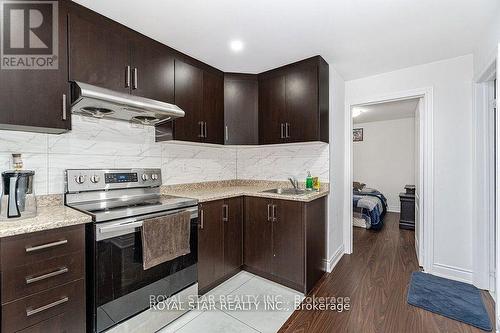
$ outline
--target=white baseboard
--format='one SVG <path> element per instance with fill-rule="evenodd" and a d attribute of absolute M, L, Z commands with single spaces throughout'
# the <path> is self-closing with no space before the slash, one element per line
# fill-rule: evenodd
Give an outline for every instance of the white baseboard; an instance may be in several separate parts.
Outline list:
<path fill-rule="evenodd" d="M 340 260 L 344 254 L 344 245 L 341 245 L 335 252 L 328 260 L 325 260 L 325 266 L 326 271 L 330 273 Z"/>
<path fill-rule="evenodd" d="M 471 284 L 473 283 L 473 271 L 464 269 L 457 267 L 443 264 L 435 263 L 432 266 L 432 270 L 431 274 L 442 277 L 454 280 Z"/>

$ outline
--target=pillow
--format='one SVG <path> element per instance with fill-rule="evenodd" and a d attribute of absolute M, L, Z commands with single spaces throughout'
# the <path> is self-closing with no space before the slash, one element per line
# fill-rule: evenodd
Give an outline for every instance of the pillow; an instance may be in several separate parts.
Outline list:
<path fill-rule="evenodd" d="M 359 191 L 363 189 L 366 185 L 366 184 L 358 182 L 353 182 L 353 188 L 355 191 Z"/>

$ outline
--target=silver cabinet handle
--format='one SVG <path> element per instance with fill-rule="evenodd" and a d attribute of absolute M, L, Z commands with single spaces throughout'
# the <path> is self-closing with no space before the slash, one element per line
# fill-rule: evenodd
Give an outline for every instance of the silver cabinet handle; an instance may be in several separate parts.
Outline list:
<path fill-rule="evenodd" d="M 31 277 L 26 277 L 26 284 L 29 284 L 40 281 L 63 274 L 67 273 L 70 270 L 66 267 L 61 267 L 59 269 L 49 273 L 37 276 Z"/>
<path fill-rule="evenodd" d="M 228 220 L 228 206 L 229 205 L 225 204 L 222 206 L 223 210 L 223 222 L 227 222 Z"/>
<path fill-rule="evenodd" d="M 62 120 L 67 120 L 67 99 L 66 94 L 63 94 L 62 97 Z"/>
<path fill-rule="evenodd" d="M 204 129 L 203 122 L 203 121 L 199 121 L 198 123 L 200 131 L 198 136 L 199 138 L 203 138 Z"/>
<path fill-rule="evenodd" d="M 59 241 L 58 241 L 31 247 L 26 247 L 25 251 L 28 253 L 37 251 L 49 248 L 58 246 L 63 245 L 68 243 L 68 240 L 64 239 Z"/>
<path fill-rule="evenodd" d="M 125 87 L 128 88 L 130 87 L 131 75 L 131 68 L 130 66 L 126 66 L 126 72 Z"/>
<path fill-rule="evenodd" d="M 271 219 L 271 213 L 270 209 L 271 211 L 271 206 L 273 205 L 269 204 L 267 206 L 267 220 L 270 221 Z"/>
<path fill-rule="evenodd" d="M 284 123 L 281 123 L 280 126 L 280 137 L 282 140 L 285 136 L 284 131 Z"/>
<path fill-rule="evenodd" d="M 275 222 L 277 221 L 276 214 L 277 216 L 276 211 L 276 205 L 272 205 L 272 221 Z"/>
<path fill-rule="evenodd" d="M 200 211 L 200 229 L 204 229 L 204 212 L 202 208 Z"/>
<path fill-rule="evenodd" d="M 61 298 L 61 299 L 48 304 L 35 309 L 26 309 L 26 314 L 28 317 L 44 311 L 54 307 L 60 305 L 69 301 L 69 299 L 70 298 L 66 297 Z"/>
<path fill-rule="evenodd" d="M 133 81 L 134 79 L 133 88 L 134 89 L 138 89 L 138 70 L 135 66 L 134 71 L 134 76 Z"/>
<path fill-rule="evenodd" d="M 290 124 L 288 123 L 284 123 L 286 124 L 285 127 L 285 136 L 286 138 L 290 138 Z"/>
<path fill-rule="evenodd" d="M 225 129 L 225 138 L 226 142 L 229 140 L 228 135 L 228 127 L 226 124 Z"/>
<path fill-rule="evenodd" d="M 207 124 L 208 123 L 204 122 L 204 138 L 207 138 L 208 137 Z"/>

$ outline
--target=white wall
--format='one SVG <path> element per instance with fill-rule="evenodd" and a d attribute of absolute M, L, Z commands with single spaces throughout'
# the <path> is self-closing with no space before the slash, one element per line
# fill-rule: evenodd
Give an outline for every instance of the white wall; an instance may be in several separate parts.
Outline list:
<path fill-rule="evenodd" d="M 295 175 L 301 179 L 305 179 L 308 169 L 323 182 L 328 182 L 329 178 L 328 170 L 329 166 L 328 143 L 313 143 L 255 147 L 214 145 L 172 142 L 154 143 L 154 128 L 114 121 L 93 119 L 73 116 L 73 129 L 68 133 L 57 135 L 11 131 L 0 131 L 0 171 L 11 169 L 11 153 L 22 153 L 25 169 L 35 169 L 35 191 L 38 195 L 64 193 L 64 170 L 71 168 L 112 168 L 145 167 L 161 168 L 164 185 L 206 181 L 237 179 L 261 179 L 286 180 L 288 176 Z"/>
<path fill-rule="evenodd" d="M 363 141 L 357 142 L 353 142 L 353 179 L 366 184 L 366 186 L 377 189 L 384 194 L 387 199 L 388 207 L 389 211 L 400 212 L 400 206 L 399 193 L 404 192 L 404 186 L 408 184 L 415 184 L 415 118 L 400 119 L 354 124 L 353 128 L 363 128 Z"/>
<path fill-rule="evenodd" d="M 487 26 L 483 34 L 479 37 L 478 42 L 476 48 L 474 52 L 474 74 L 476 78 L 490 65 L 491 60 L 495 59 L 497 55 L 497 49 L 500 42 L 500 6 L 497 13 L 492 22 L 490 22 Z"/>
<path fill-rule="evenodd" d="M 473 59 L 472 54 L 452 59 L 411 67 L 396 71 L 346 82 L 346 99 L 349 104 L 368 98 L 375 98 L 396 92 L 421 88 L 432 87 L 433 94 L 434 172 L 434 240 L 433 245 L 435 257 L 431 258 L 433 273 L 467 281 L 472 281 L 472 228 L 474 221 L 471 204 L 472 200 L 472 93 Z"/>
<path fill-rule="evenodd" d="M 329 209 L 328 214 L 329 218 L 328 231 L 328 263 L 327 267 L 330 271 L 344 253 L 344 226 L 343 222 L 345 217 L 344 192 L 344 184 L 345 178 L 344 174 L 345 168 L 344 154 L 345 144 L 344 140 L 345 132 L 345 82 L 332 65 L 330 65 L 330 113 L 329 117 L 330 143 L 330 164 L 329 173 L 330 184 Z M 335 63 L 330 60 L 330 64 Z"/>

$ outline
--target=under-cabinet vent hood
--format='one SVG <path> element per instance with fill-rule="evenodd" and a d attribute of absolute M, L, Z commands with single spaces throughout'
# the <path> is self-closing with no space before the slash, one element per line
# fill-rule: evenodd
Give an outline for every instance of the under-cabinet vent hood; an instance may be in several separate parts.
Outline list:
<path fill-rule="evenodd" d="M 72 113 L 90 117 L 125 121 L 147 125 L 154 125 L 184 116 L 185 112 L 175 105 L 167 103 L 115 91 L 75 81 L 71 82 L 72 105 L 71 108 Z"/>

